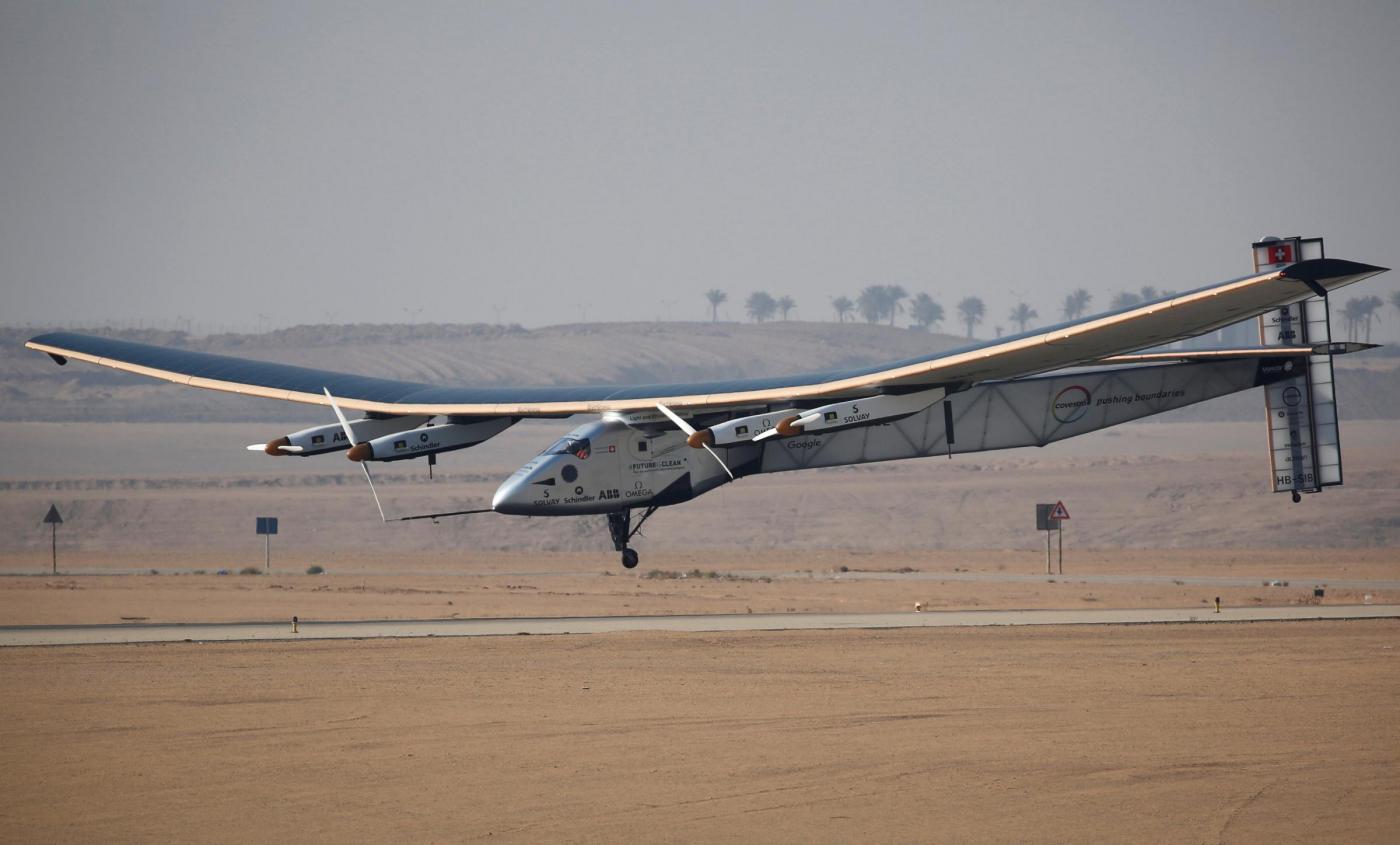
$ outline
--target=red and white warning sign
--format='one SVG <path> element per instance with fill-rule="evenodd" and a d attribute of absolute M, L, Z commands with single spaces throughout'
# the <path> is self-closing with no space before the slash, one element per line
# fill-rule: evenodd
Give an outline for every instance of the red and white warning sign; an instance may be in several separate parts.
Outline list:
<path fill-rule="evenodd" d="M 1069 520 L 1070 516 L 1063 502 L 1057 501 L 1052 510 L 1050 516 L 1051 520 Z"/>

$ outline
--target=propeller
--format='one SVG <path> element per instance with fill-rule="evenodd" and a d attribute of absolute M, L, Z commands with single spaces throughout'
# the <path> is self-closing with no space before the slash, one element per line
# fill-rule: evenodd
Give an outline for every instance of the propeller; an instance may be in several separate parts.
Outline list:
<path fill-rule="evenodd" d="M 791 436 L 802 433 L 802 424 L 806 421 L 814 421 L 820 417 L 814 416 L 799 416 L 795 415 L 782 419 L 774 426 L 759 433 L 751 439 L 756 443 L 777 436 Z"/>
<path fill-rule="evenodd" d="M 348 420 L 327 387 L 322 388 L 345 433 L 348 441 L 352 446 L 356 445 L 354 433 Z M 381 516 L 382 521 L 387 522 L 383 508 L 375 489 L 367 462 L 359 461 L 363 470 L 377 508 Z"/>
<path fill-rule="evenodd" d="M 655 406 L 682 431 L 689 437 L 697 434 L 696 429 L 665 405 L 659 403 Z M 701 445 L 715 460 L 733 481 L 736 477 L 720 457 L 708 444 L 702 443 Z"/>
<path fill-rule="evenodd" d="M 281 452 L 294 454 L 304 451 L 304 447 L 298 446 L 282 444 L 278 443 L 275 448 Z M 249 451 L 267 452 L 269 449 L 269 444 L 250 444 L 245 448 Z"/>

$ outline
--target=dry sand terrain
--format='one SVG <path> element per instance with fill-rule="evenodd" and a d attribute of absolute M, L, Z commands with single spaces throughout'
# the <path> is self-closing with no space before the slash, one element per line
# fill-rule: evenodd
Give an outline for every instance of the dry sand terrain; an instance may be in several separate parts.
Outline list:
<path fill-rule="evenodd" d="M 49 534 L 38 521 L 53 501 L 68 520 L 59 531 L 62 576 L 0 578 L 0 624 L 327 619 L 728 612 L 906 610 L 919 601 L 932 608 L 1199 606 L 1218 596 L 1232 606 L 1310 602 L 1314 586 L 1325 585 L 1328 604 L 1400 599 L 1390 587 L 1346 587 L 1336 581 L 1400 581 L 1400 423 L 1379 421 L 1346 425 L 1347 484 L 1296 504 L 1260 489 L 1265 462 L 1258 426 L 1238 423 L 1137 424 L 1043 449 L 752 478 L 657 515 L 636 543 L 644 558 L 636 573 L 619 568 L 600 517 L 549 519 L 490 517 L 390 525 L 379 523 L 361 479 L 342 468 L 343 458 L 278 459 L 236 448 L 264 431 L 260 425 L 70 425 L 59 428 L 0 422 L 0 433 L 15 444 L 0 475 L 0 573 L 37 575 L 49 570 Z M 380 472 L 385 500 L 402 513 L 481 503 L 503 476 L 553 436 L 548 423 L 511 430 L 483 448 L 445 458 L 438 482 L 397 466 Z M 1065 576 L 1034 584 L 1008 578 L 1044 574 L 1044 536 L 1032 530 L 1031 504 L 1061 498 L 1069 504 Z M 263 567 L 263 545 L 251 530 L 258 514 L 280 515 L 271 577 L 238 576 L 245 566 Z M 1155 582 L 1084 582 L 1084 576 L 1145 576 Z M 1248 583 L 1214 585 L 1183 578 L 1244 578 Z M 327 568 L 325 576 L 304 575 L 312 564 Z M 905 580 L 869 580 L 869 575 L 902 575 Z"/>
<path fill-rule="evenodd" d="M 1347 484 L 1293 505 L 1268 491 L 1263 423 L 1132 424 L 1047 447 L 752 477 L 655 516 L 638 542 L 643 567 L 677 568 L 662 555 L 673 552 L 788 552 L 796 569 L 809 554 L 993 549 L 1034 552 L 1044 541 L 1034 529 L 1034 502 L 1064 499 L 1072 515 L 1065 538 L 1071 549 L 1125 549 L 1148 552 L 1188 549 L 1345 549 L 1400 548 L 1400 421 L 1361 421 L 1343 426 Z M 614 561 L 603 518 L 528 518 L 487 516 L 383 525 L 362 479 L 342 456 L 273 458 L 241 448 L 287 430 L 262 424 L 135 426 L 80 424 L 44 427 L 0 423 L 9 450 L 0 460 L 0 550 L 6 566 L 34 571 L 48 562 L 49 533 L 39 520 L 54 502 L 67 520 L 59 535 L 60 553 L 160 553 L 206 560 L 195 568 L 261 564 L 263 543 L 252 532 L 255 515 L 279 515 L 282 530 L 274 545 L 283 564 L 298 571 L 316 563 L 335 570 L 346 556 L 456 550 L 468 569 L 477 552 L 593 551 L 601 565 Z M 568 428 L 564 421 L 518 426 L 480 447 L 445 457 L 431 483 L 422 467 L 379 467 L 381 494 L 390 513 L 405 514 L 484 506 L 501 480 Z"/>
<path fill-rule="evenodd" d="M 886 612 L 911 610 L 916 602 L 928 609 L 1206 607 L 1218 596 L 1227 607 L 1400 603 L 1400 566 L 1391 550 L 1346 551 L 1321 565 L 1313 554 L 1200 551 L 1170 556 L 1099 552 L 1071 557 L 1068 574 L 1045 576 L 1043 558 L 1034 553 L 811 555 L 803 560 L 808 569 L 794 571 L 788 555 L 665 554 L 673 568 L 627 572 L 584 553 L 537 556 L 502 554 L 476 556 L 465 573 L 455 556 L 432 555 L 400 561 L 412 574 L 394 572 L 366 557 L 331 575 L 276 574 L 262 576 L 173 574 L 80 575 L 0 577 L 0 625 L 117 624 L 124 622 L 195 622 L 392 619 L 801 612 Z M 1312 595 L 1318 585 L 1326 589 L 1323 599 Z M 97 563 L 122 562 L 95 557 Z"/>
<path fill-rule="evenodd" d="M 655 842 L 736 841 L 789 842 L 1395 842 L 1400 832 L 1400 624 L 1381 621 L 1180 626 L 501 638 L 452 640 L 4 649 L 0 655 L 7 687 L 0 716 L 0 840 L 12 842 L 345 842 Z"/>

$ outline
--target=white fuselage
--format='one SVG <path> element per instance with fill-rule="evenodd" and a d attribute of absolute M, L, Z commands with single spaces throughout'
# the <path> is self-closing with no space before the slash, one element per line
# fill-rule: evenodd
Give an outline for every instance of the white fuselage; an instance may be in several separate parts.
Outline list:
<path fill-rule="evenodd" d="M 583 424 L 512 474 L 496 491 L 491 505 L 496 512 L 521 515 L 597 514 L 687 501 L 729 480 L 727 475 L 708 453 L 688 447 L 684 434 L 676 430 L 635 428 L 620 420 L 607 418 Z"/>

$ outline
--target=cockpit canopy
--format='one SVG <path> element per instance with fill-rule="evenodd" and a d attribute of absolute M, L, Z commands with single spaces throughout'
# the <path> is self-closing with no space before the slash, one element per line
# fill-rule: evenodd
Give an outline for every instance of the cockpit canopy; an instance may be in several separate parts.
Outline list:
<path fill-rule="evenodd" d="M 588 437 L 580 437 L 566 436 L 557 441 L 541 453 L 547 455 L 569 454 L 581 460 L 587 459 L 591 453 L 591 443 Z"/>

